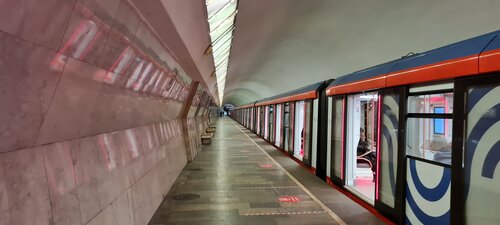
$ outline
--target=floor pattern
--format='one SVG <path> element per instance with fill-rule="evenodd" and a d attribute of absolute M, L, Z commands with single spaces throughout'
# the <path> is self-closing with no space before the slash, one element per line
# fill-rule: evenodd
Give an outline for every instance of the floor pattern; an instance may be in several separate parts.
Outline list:
<path fill-rule="evenodd" d="M 211 144 L 204 147 L 198 155 L 183 171 L 151 220 L 149 225 L 209 225 L 213 224 L 222 225 L 244 225 L 248 224 L 271 225 L 297 225 L 301 224 L 312 225 L 341 224 L 351 223 L 350 215 L 346 216 L 347 221 L 332 211 L 327 201 L 320 200 L 303 183 L 309 181 L 298 181 L 304 176 L 314 179 L 312 174 L 296 174 L 288 168 L 290 159 L 286 163 L 280 162 L 287 159 L 274 156 L 276 149 L 269 154 L 269 146 L 262 145 L 261 140 L 227 117 L 217 120 L 217 130 Z M 197 199 L 175 200 L 173 197 L 179 194 L 189 194 L 200 195 Z M 372 220 L 367 220 L 371 224 L 383 224 L 371 215 Z M 323 188 L 334 190 L 323 183 Z M 367 212 L 363 210 L 359 211 L 365 216 Z"/>

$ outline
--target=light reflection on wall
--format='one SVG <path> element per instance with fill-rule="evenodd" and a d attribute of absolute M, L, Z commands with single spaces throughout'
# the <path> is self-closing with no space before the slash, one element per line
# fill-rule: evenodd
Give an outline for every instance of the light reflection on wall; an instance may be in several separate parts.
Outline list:
<path fill-rule="evenodd" d="M 51 63 L 51 67 L 56 70 L 60 70 L 64 67 L 65 59 L 69 56 L 85 61 L 91 60 L 92 57 L 97 57 L 99 51 L 104 51 L 100 48 L 110 48 L 110 44 L 114 49 L 106 52 L 105 57 L 108 59 L 116 58 L 112 64 L 107 70 L 105 77 L 94 77 L 94 81 L 102 81 L 106 84 L 121 87 L 135 92 L 139 92 L 158 97 L 167 100 L 182 102 L 187 98 L 189 90 L 189 84 L 182 79 L 173 71 L 165 65 L 164 66 L 152 58 L 131 41 L 132 37 L 130 38 L 121 33 L 111 29 L 111 27 L 103 22 L 98 18 L 85 6 L 77 7 L 82 18 L 84 18 L 72 33 Z"/>

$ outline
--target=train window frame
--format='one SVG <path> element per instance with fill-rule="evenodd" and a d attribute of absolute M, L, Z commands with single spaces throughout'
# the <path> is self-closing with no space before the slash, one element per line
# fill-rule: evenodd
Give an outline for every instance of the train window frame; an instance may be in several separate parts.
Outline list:
<path fill-rule="evenodd" d="M 452 128 L 448 130 L 449 136 L 449 141 L 445 142 L 447 146 L 445 147 L 450 150 L 450 159 L 449 163 L 443 160 L 439 160 L 431 158 L 427 158 L 425 153 L 426 141 L 423 139 L 422 147 L 423 151 L 421 155 L 416 155 L 409 147 L 409 136 L 411 132 L 409 130 L 409 120 L 424 120 L 419 122 L 425 123 L 425 120 L 430 120 L 434 128 L 428 130 L 432 133 L 433 137 L 428 141 L 431 142 L 435 137 L 433 136 L 444 136 L 442 137 L 437 137 L 446 140 L 446 128 L 443 128 L 443 133 L 436 133 L 434 125 L 436 120 L 438 119 L 443 121 L 444 127 L 447 123 L 453 124 L 453 109 L 446 113 L 446 108 L 442 107 L 440 108 L 444 108 L 444 113 L 436 112 L 435 109 L 441 107 L 433 107 L 431 112 L 425 112 L 421 113 L 417 112 L 410 112 L 409 108 L 410 106 L 410 97 L 441 94 L 451 94 L 453 99 L 455 94 L 453 89 L 454 83 L 445 83 L 422 85 L 408 88 L 408 93 L 406 97 L 406 110 L 404 119 L 405 127 L 405 144 L 404 148 L 405 156 L 414 158 L 425 161 L 444 166 L 451 166 L 451 153 L 453 150 L 452 142 L 453 138 L 453 130 Z M 420 149 L 420 139 L 418 142 L 418 146 Z M 430 147 L 428 151 L 432 151 Z M 424 139 L 427 137 L 421 137 Z M 453 103 L 451 105 L 453 108 Z"/>

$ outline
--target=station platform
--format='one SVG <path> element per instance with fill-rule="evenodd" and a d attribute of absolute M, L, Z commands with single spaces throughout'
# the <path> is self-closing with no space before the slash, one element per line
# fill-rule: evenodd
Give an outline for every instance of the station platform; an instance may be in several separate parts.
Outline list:
<path fill-rule="evenodd" d="M 205 145 L 194 160 L 185 167 L 149 223 L 151 225 L 216 225 L 258 224 L 263 225 L 292 225 L 355 224 L 385 224 L 385 222 L 342 193 L 336 190 L 259 137 L 229 118 L 223 117 L 216 121 L 217 130 L 210 145 Z"/>

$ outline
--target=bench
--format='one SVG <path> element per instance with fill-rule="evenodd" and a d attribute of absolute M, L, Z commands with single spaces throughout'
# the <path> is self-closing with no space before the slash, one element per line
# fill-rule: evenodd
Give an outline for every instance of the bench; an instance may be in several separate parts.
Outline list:
<path fill-rule="evenodd" d="M 206 129 L 206 133 L 215 133 L 216 129 L 214 128 L 210 128 L 210 127 Z"/>
<path fill-rule="evenodd" d="M 213 136 L 213 133 L 209 133 L 201 135 L 201 141 L 203 145 L 206 145 L 211 144 L 211 140 Z"/>

